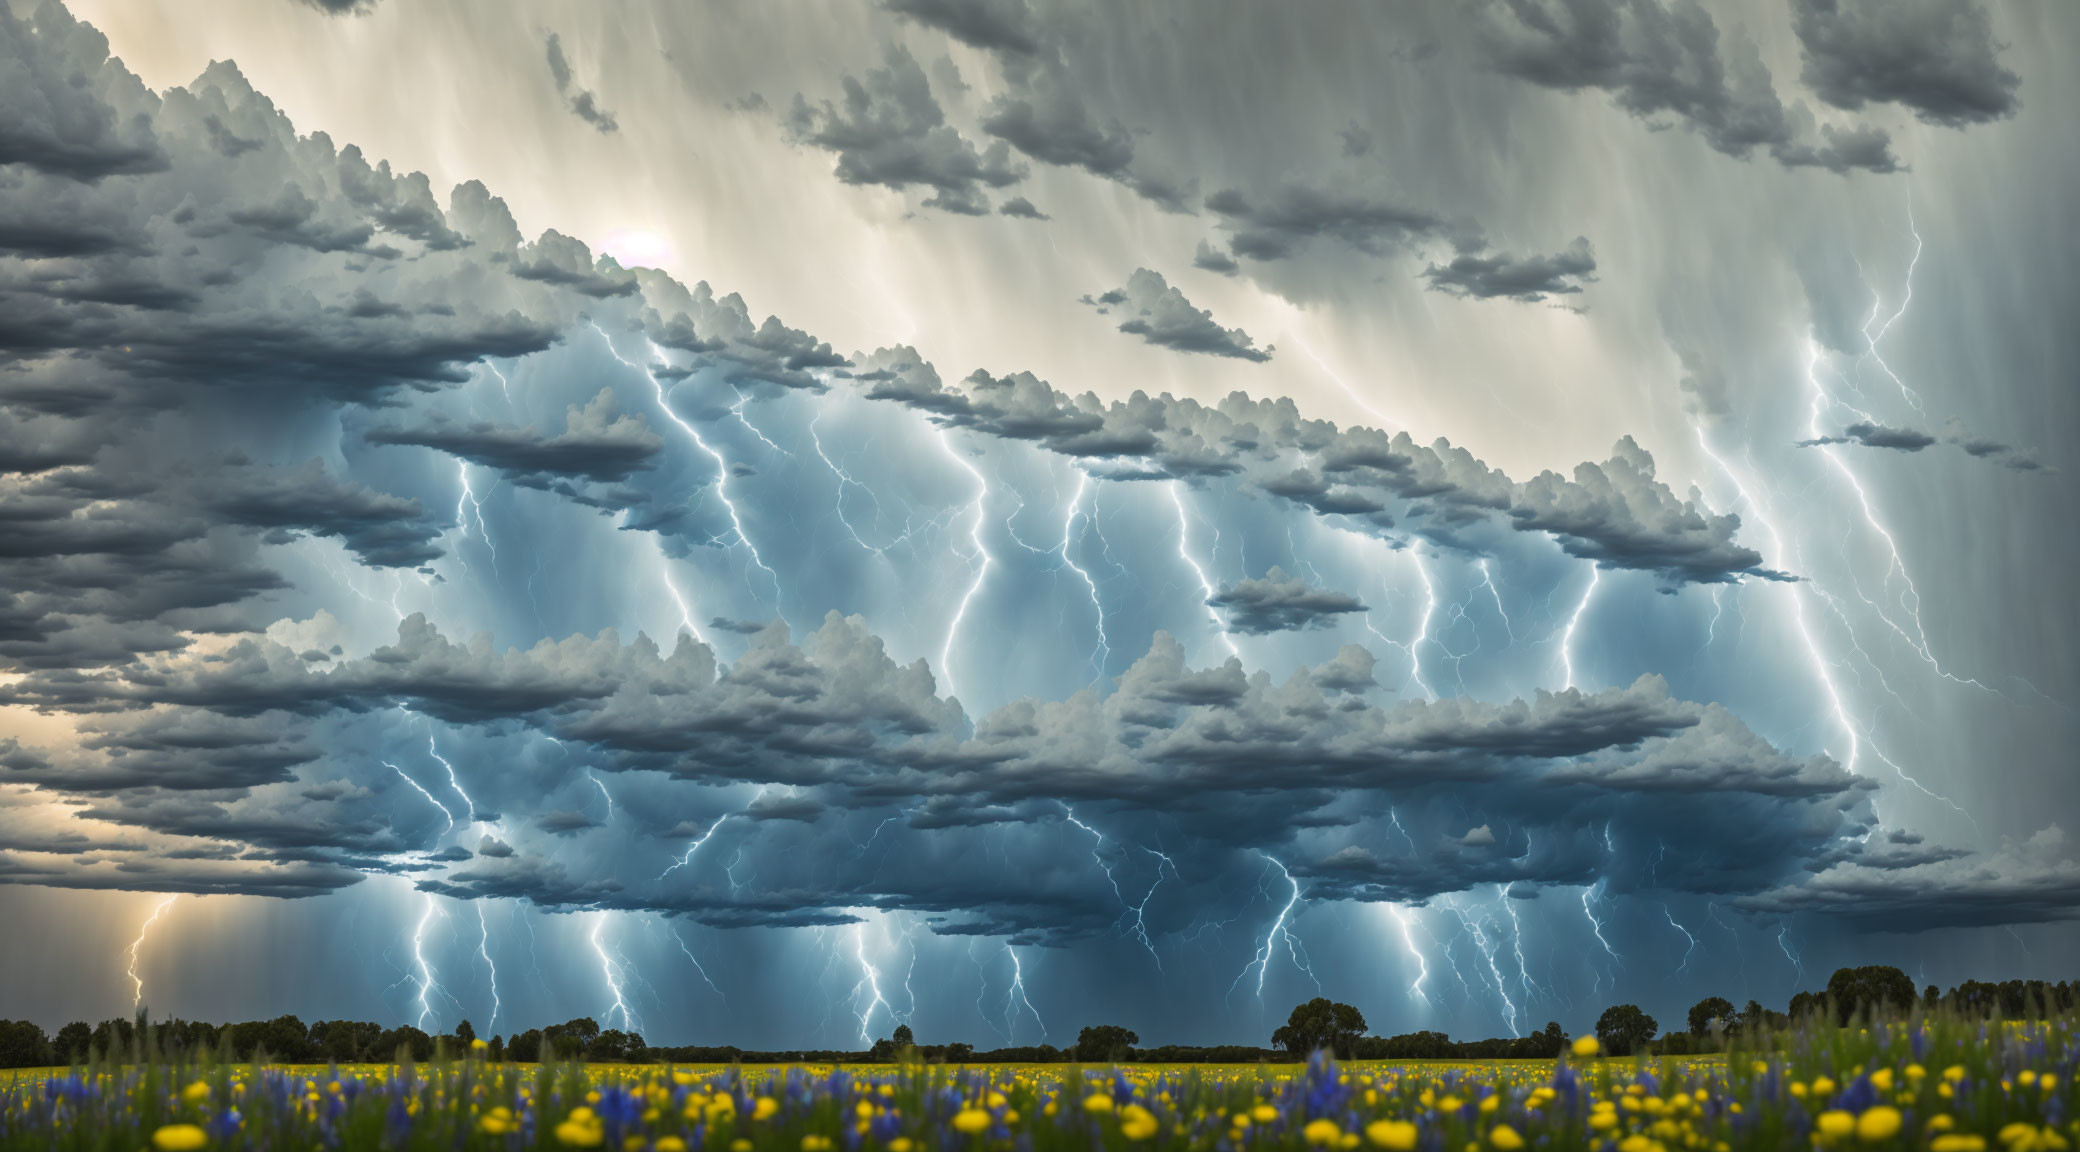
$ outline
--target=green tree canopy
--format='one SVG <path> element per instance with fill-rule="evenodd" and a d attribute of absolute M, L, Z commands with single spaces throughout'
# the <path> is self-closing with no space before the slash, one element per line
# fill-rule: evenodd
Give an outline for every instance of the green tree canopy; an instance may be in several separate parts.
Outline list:
<path fill-rule="evenodd" d="M 1271 1044 L 1303 1056 L 1325 1047 L 1340 1059 L 1349 1059 L 1356 1040 L 1367 1031 L 1367 1024 L 1359 1010 L 1353 1006 L 1318 997 L 1294 1008 L 1286 1024 L 1273 1032 Z"/>
<path fill-rule="evenodd" d="M 1606 1051 L 1613 1055 L 1628 1055 L 1638 1050 L 1653 1039 L 1658 1032 L 1658 1022 L 1635 1005 L 1623 1004 L 1606 1009 L 1597 1022 L 1596 1035 Z"/>

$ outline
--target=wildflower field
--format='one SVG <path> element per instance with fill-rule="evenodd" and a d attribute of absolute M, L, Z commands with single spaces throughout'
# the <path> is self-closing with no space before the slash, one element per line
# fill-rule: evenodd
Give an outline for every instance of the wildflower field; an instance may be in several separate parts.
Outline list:
<path fill-rule="evenodd" d="M 1592 1037 L 1555 1061 L 1373 1063 L 1229 1066 L 922 1065 L 726 1067 L 495 1064 L 482 1061 L 316 1068 L 151 1062 L 22 1073 L 0 1083 L 0 1148 L 116 1152 L 260 1149 L 606 1149 L 612 1152 L 837 1152 L 930 1152 L 941 1149 L 1326 1149 L 1617 1149 L 1908 1149 L 2019 1152 L 2071 1148 L 2080 1134 L 2072 1077 L 2080 1057 L 2080 1030 L 2061 1020 L 2012 1024 L 1923 1021 L 1787 1033 L 1719 1057 L 1649 1061 L 1599 1058 Z"/>

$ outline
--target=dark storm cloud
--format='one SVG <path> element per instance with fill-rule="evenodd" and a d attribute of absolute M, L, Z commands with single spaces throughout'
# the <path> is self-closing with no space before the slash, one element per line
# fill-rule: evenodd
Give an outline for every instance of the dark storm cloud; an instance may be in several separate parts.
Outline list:
<path fill-rule="evenodd" d="M 1334 241 L 1366 254 L 1379 255 L 1423 238 L 1448 232 L 1447 222 L 1438 215 L 1361 192 L 1295 183 L 1286 183 L 1267 196 L 1250 196 L 1237 189 L 1224 189 L 1207 198 L 1205 206 L 1221 218 L 1234 254 L 1260 260 L 1277 260 L 1291 257 L 1305 244 L 1318 238 Z"/>
<path fill-rule="evenodd" d="M 1107 404 L 1088 394 L 1073 399 L 1025 372 L 1001 379 L 978 373 L 963 392 L 946 388 L 933 368 L 905 347 L 861 356 L 867 395 L 920 409 L 942 424 L 1038 443 L 1072 458 L 1137 457 L 1138 468 L 1116 478 L 1197 478 L 1246 475 L 1255 488 L 1330 515 L 1358 517 L 1376 531 L 1393 525 L 1455 547 L 1468 523 L 1496 515 L 1520 530 L 1549 533 L 1567 553 L 1612 567 L 1652 571 L 1671 583 L 1726 583 L 1748 576 L 1782 578 L 1784 574 L 1763 567 L 1760 553 L 1735 541 L 1741 521 L 1733 514 L 1715 515 L 1680 497 L 1656 478 L 1653 458 L 1628 437 L 1615 445 L 1611 460 L 1578 465 L 1572 480 L 1548 471 L 1520 485 L 1444 440 L 1423 447 L 1407 436 L 1302 419 L 1289 399 L 1254 401 L 1237 392 L 1212 409 L 1194 401 L 1140 395 Z M 1320 470 L 1302 466 L 1304 455 L 1319 456 Z"/>
<path fill-rule="evenodd" d="M 1023 196 L 1008 198 L 1000 205 L 998 210 L 1001 215 L 1037 220 L 1046 220 L 1051 219 Z"/>
<path fill-rule="evenodd" d="M 1313 586 L 1297 576 L 1290 577 L 1276 565 L 1262 579 L 1244 579 L 1222 588 L 1205 602 L 1221 611 L 1232 630 L 1253 634 L 1325 627 L 1339 615 L 1368 611 L 1367 606 L 1354 596 Z"/>
<path fill-rule="evenodd" d="M 1154 171 L 1144 162 L 1138 163 L 1132 134 L 1123 122 L 1093 109 L 1078 91 L 1075 79 L 1058 63 L 1020 71 L 1025 81 L 1012 91 L 994 97 L 983 113 L 982 130 L 1029 157 L 1056 166 L 1078 168 L 1094 176 L 1115 181 L 1165 211 L 1186 214 L 1196 185 Z"/>
<path fill-rule="evenodd" d="M 370 430 L 366 437 L 371 443 L 428 447 L 498 471 L 517 482 L 540 484 L 548 477 L 574 477 L 597 482 L 617 482 L 651 466 L 664 445 L 642 414 L 620 415 L 613 391 L 603 388 L 588 405 L 568 407 L 564 432 L 546 437 L 538 429 L 480 423 L 460 426 L 439 416 L 418 427 L 383 425 Z"/>
<path fill-rule="evenodd" d="M 618 131 L 618 122 L 615 116 L 600 105 L 594 91 L 574 85 L 574 73 L 564 53 L 559 36 L 551 32 L 546 39 L 546 61 L 558 95 L 564 98 L 570 111 L 602 134 L 610 134 Z"/>
<path fill-rule="evenodd" d="M 1124 319 L 1118 326 L 1119 331 L 1141 337 L 1145 342 L 1183 352 L 1193 352 L 1260 362 L 1270 360 L 1272 348 L 1258 349 L 1249 335 L 1240 328 L 1224 329 L 1214 322 L 1211 311 L 1196 308 L 1180 289 L 1170 286 L 1161 275 L 1146 268 L 1137 268 L 1130 276 L 1124 289 L 1109 291 L 1097 300 L 1101 313 L 1116 305 Z"/>
<path fill-rule="evenodd" d="M 657 346 L 691 356 L 690 371 L 719 369 L 730 383 L 770 384 L 776 387 L 821 391 L 827 387 L 823 373 L 851 366 L 848 360 L 806 332 L 788 327 L 773 315 L 754 325 L 746 302 L 735 292 L 718 298 L 706 281 L 689 288 L 665 275 L 644 270 L 637 273 L 650 306 L 641 313 L 640 331 Z"/>
<path fill-rule="evenodd" d="M 1876 867 L 1862 863 L 1840 863 L 1807 879 L 1736 901 L 1742 909 L 1762 913 L 1816 912 L 1866 931 L 1914 933 L 1941 928 L 2061 921 L 2080 917 L 2080 864 L 2073 861 L 2062 831 L 2054 826 L 1989 856 L 1960 855 L 1904 867 Z"/>
<path fill-rule="evenodd" d="M 168 162 L 150 126 L 159 100 L 109 54 L 106 39 L 97 30 L 77 23 L 58 5 L 42 5 L 25 18 L 17 16 L 12 6 L 0 10 L 0 103 L 9 113 L 0 124 L 0 165 L 21 165 L 70 180 L 97 181 L 109 176 L 162 171 Z"/>
<path fill-rule="evenodd" d="M 2017 111 L 2019 77 L 2001 64 L 1988 11 L 1973 0 L 1914 0 L 1871 3 L 1866 0 L 1793 0 L 1793 21 L 1804 59 L 1803 79 L 1825 103 L 1855 112 L 1869 103 L 1895 103 L 1910 109 L 1924 122 L 1956 128 L 2006 117 Z"/>
<path fill-rule="evenodd" d="M 298 1 L 329 15 L 364 15 L 374 9 L 379 0 L 300 0 Z"/>
<path fill-rule="evenodd" d="M 1040 37 L 1032 12 L 1024 0 L 884 0 L 888 10 L 924 25 L 940 29 L 961 42 L 980 49 L 1018 56 L 1032 55 L 1040 49 Z"/>
<path fill-rule="evenodd" d="M 839 157 L 835 173 L 846 184 L 883 186 L 900 191 L 916 185 L 935 190 L 924 206 L 965 215 L 986 215 L 990 206 L 982 188 L 1003 188 L 1025 179 L 1027 168 L 1011 161 L 1008 144 L 1000 141 L 981 152 L 946 121 L 923 69 L 906 50 L 890 47 L 884 68 L 867 71 L 864 81 L 848 75 L 843 80 L 843 108 L 826 101 L 819 108 L 798 94 L 786 121 L 793 139 L 830 151 Z M 1037 214 L 1028 202 L 1025 214 Z"/>
<path fill-rule="evenodd" d="M 1578 238 L 1567 250 L 1550 255 L 1537 255 L 1520 258 L 1504 253 L 1492 255 L 1462 253 L 1445 266 L 1430 265 L 1423 274 L 1433 290 L 1480 299 L 1505 298 L 1528 302 L 1542 301 L 1550 295 L 1580 294 L 1583 282 L 1594 281 L 1597 264 L 1587 238 Z"/>
<path fill-rule="evenodd" d="M 1886 133 L 1867 127 L 1814 134 L 1804 109 L 1787 110 L 1777 95 L 1771 77 L 1754 45 L 1741 36 L 1725 41 L 1710 14 L 1695 0 L 1502 0 L 1487 7 L 1486 40 L 1495 67 L 1506 75 L 1566 93 L 1593 89 L 1609 93 L 1620 108 L 1637 117 L 1673 116 L 1723 155 L 1745 159 L 1760 147 L 1787 167 L 1817 166 L 1838 172 L 1860 169 L 1884 174 L 1899 169 Z"/>
<path fill-rule="evenodd" d="M 1801 441 L 1800 446 L 1819 446 L 1854 443 L 1867 447 L 1917 452 L 1938 442 L 1935 436 L 1914 429 L 1893 427 L 1869 422 L 1859 422 L 1847 425 L 1840 436 Z"/>
<path fill-rule="evenodd" d="M 353 483 L 334 480 L 319 461 L 313 460 L 292 471 L 236 469 L 224 476 L 224 486 L 207 502 L 210 509 L 227 522 L 272 530 L 270 542 L 278 542 L 294 533 L 338 538 L 368 564 L 387 567 L 410 567 L 428 562 L 442 553 L 432 542 L 447 525 L 428 515 L 416 500 L 402 499 Z"/>
<path fill-rule="evenodd" d="M 1193 266 L 1208 271 L 1231 276 L 1239 271 L 1240 266 L 1232 257 L 1215 249 L 1204 240 L 1198 244 L 1193 261 Z"/>

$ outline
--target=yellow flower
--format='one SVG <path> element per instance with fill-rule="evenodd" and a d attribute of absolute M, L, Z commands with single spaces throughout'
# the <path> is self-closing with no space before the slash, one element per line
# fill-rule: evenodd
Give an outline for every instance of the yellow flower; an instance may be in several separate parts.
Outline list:
<path fill-rule="evenodd" d="M 1159 1124 L 1153 1114 L 1139 1105 L 1130 1103 L 1121 1109 L 1121 1133 L 1130 1140 L 1139 1141 L 1147 1139 L 1156 1134 Z"/>
<path fill-rule="evenodd" d="M 1279 1113 L 1275 1106 L 1268 1104 L 1259 1104 L 1253 1108 L 1251 1114 L 1253 1119 L 1259 1123 L 1272 1123 L 1279 1119 Z"/>
<path fill-rule="evenodd" d="M 1525 1141 L 1514 1129 L 1506 1124 L 1496 1126 L 1489 1134 L 1489 1143 L 1501 1152 L 1516 1152 L 1524 1147 Z"/>
<path fill-rule="evenodd" d="M 1395 1120 L 1379 1120 L 1368 1125 L 1365 1130 L 1366 1136 L 1373 1144 L 1390 1152 L 1410 1152 L 1416 1147 L 1418 1128 L 1414 1123 Z"/>
<path fill-rule="evenodd" d="M 952 1125 L 956 1130 L 972 1135 L 982 1133 L 990 1126 L 991 1118 L 988 1112 L 982 1109 L 970 1107 L 963 1109 L 952 1118 Z"/>
<path fill-rule="evenodd" d="M 828 1152 L 833 1147 L 833 1143 L 829 1137 L 816 1134 L 810 1134 L 802 1137 L 800 1144 L 801 1152 Z"/>
<path fill-rule="evenodd" d="M 206 1082 L 197 1081 L 190 1084 L 183 1089 L 181 1095 L 184 1100 L 191 1104 L 199 1104 L 207 1100 L 210 1094 L 210 1087 Z"/>
<path fill-rule="evenodd" d="M 889 1152 L 912 1152 L 913 1142 L 907 1137 L 899 1136 L 892 1139 L 888 1142 Z"/>
<path fill-rule="evenodd" d="M 1089 1095 L 1084 1101 L 1083 1106 L 1087 1111 L 1101 1113 L 1111 1111 L 1115 1105 L 1111 1096 L 1101 1092 Z"/>
<path fill-rule="evenodd" d="M 1880 1068 L 1870 1074 L 1869 1079 L 1872 1085 L 1881 1092 L 1889 1091 L 1893 1088 L 1894 1080 L 1893 1071 L 1889 1068 Z"/>
<path fill-rule="evenodd" d="M 1303 1136 L 1311 1145 L 1322 1146 L 1337 1142 L 1342 1134 L 1341 1127 L 1329 1119 L 1315 1119 L 1303 1127 Z"/>
<path fill-rule="evenodd" d="M 192 1124 L 174 1124 L 158 1128 L 153 1134 L 152 1141 L 158 1152 L 193 1152 L 204 1147 L 208 1141 L 205 1131 L 199 1126 Z"/>
<path fill-rule="evenodd" d="M 554 1132 L 558 1140 L 565 1145 L 581 1148 L 591 1148 L 599 1146 L 603 1140 L 603 1129 L 597 1122 L 581 1122 L 575 1118 L 556 1125 Z"/>
<path fill-rule="evenodd" d="M 684 1139 L 675 1135 L 667 1135 L 658 1138 L 654 1144 L 654 1152 L 687 1152 L 687 1145 Z"/>
<path fill-rule="evenodd" d="M 641 1135 L 630 1134 L 624 1138 L 623 1147 L 624 1152 L 642 1152 L 647 1143 Z"/>
<path fill-rule="evenodd" d="M 780 1108 L 779 1102 L 770 1096 L 759 1096 L 754 1103 L 753 1121 L 764 1121 L 776 1114 Z"/>
<path fill-rule="evenodd" d="M 1930 1143 L 1931 1152 L 1985 1152 L 1987 1145 L 1983 1137 L 1973 1134 L 1947 1133 L 1936 1137 Z"/>
<path fill-rule="evenodd" d="M 1600 1043 L 1594 1035 L 1585 1035 L 1574 1041 L 1572 1048 L 1573 1056 L 1584 1059 L 1596 1056 L 1600 1051 Z"/>
<path fill-rule="evenodd" d="M 1833 1094 L 1837 1086 L 1833 1080 L 1825 1076 L 1817 1077 L 1812 1083 L 1811 1088 L 1813 1093 L 1824 1096 Z"/>
<path fill-rule="evenodd" d="M 1902 1115 L 1896 1108 L 1881 1105 L 1873 1107 L 1863 1112 L 1856 1120 L 1856 1134 L 1861 1141 L 1873 1143 L 1888 1140 L 1898 1133 L 1902 1124 Z"/>
<path fill-rule="evenodd" d="M 1821 1113 L 1816 1122 L 1816 1128 L 1822 1136 L 1832 1139 L 1839 1139 L 1849 1135 L 1856 1130 L 1856 1120 L 1850 1113 L 1840 1110 L 1829 1110 Z"/>
<path fill-rule="evenodd" d="M 1963 1079 L 1966 1074 L 1965 1069 L 1960 1065 L 1952 1065 L 1944 1069 L 1942 1075 L 1944 1080 L 1954 1083 Z"/>
<path fill-rule="evenodd" d="M 1606 1131 L 1616 1126 L 1617 1118 L 1614 1112 L 1608 1111 L 1599 1111 L 1592 1114 L 1587 1122 L 1592 1130 L 1599 1132 Z"/>

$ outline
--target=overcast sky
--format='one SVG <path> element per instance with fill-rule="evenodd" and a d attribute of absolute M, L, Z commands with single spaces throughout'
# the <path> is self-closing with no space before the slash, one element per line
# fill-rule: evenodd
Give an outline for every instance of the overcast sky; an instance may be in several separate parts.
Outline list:
<path fill-rule="evenodd" d="M 0 29 L 0 510 L 0 902 L 37 930 L 0 944 L 12 1017 L 337 1015 L 502 1033 L 586 1014 L 664 1042 L 857 1046 L 907 1021 L 925 1042 L 1062 1043 L 1103 1019 L 1157 1042 L 1258 1041 L 1316 989 L 1362 1007 L 1376 1032 L 1582 1030 L 1617 999 L 1670 1018 L 1709 993 L 1779 1004 L 1841 963 L 1897 963 L 1923 982 L 2062 975 L 2079 900 L 2074 563 L 2080 290 L 2068 208 L 2080 184 L 2074 11 L 2058 4 L 1521 0 L 1372 7 L 948 0 L 690 5 L 298 0 L 8 2 Z"/>

